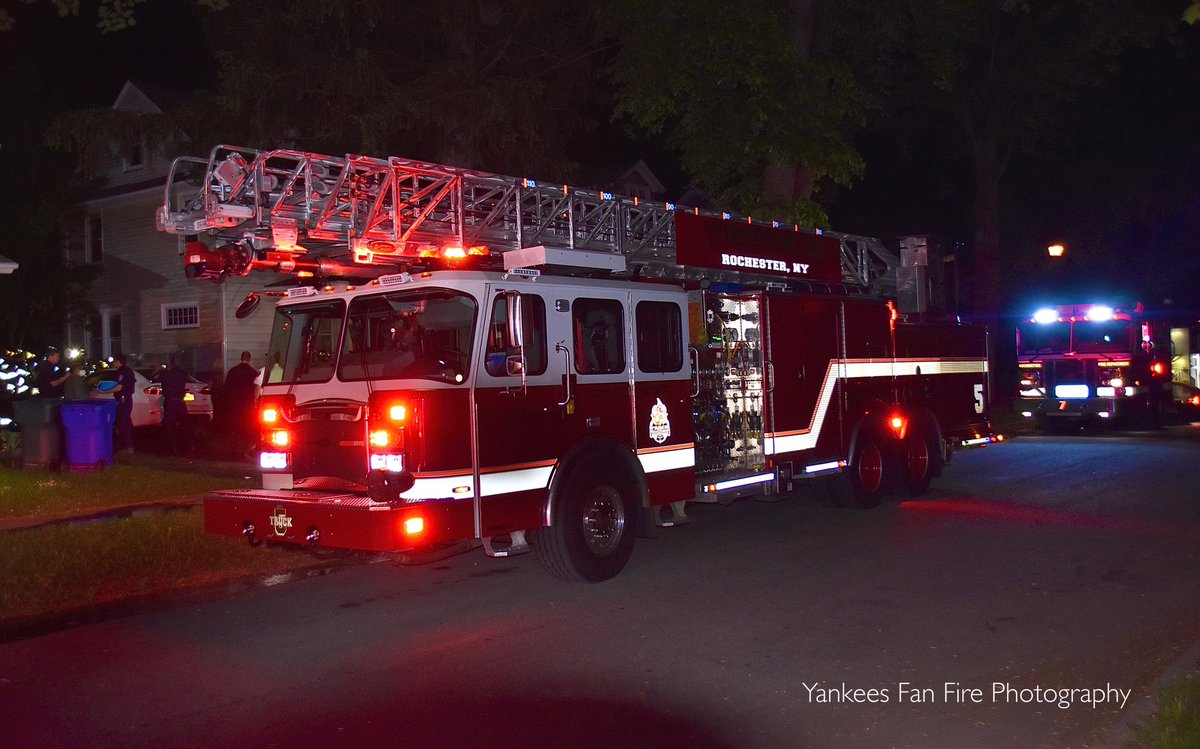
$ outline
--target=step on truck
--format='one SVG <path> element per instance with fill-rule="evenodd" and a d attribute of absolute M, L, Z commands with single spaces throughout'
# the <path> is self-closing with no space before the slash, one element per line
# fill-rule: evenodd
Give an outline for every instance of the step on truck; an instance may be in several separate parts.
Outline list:
<path fill-rule="evenodd" d="M 880 291 L 896 281 L 895 258 L 874 240 L 417 161 L 218 146 L 206 157 L 176 159 L 157 218 L 159 230 L 180 235 L 187 276 L 215 281 L 260 271 L 293 275 L 296 285 L 262 290 L 276 303 L 257 416 L 261 430 L 263 489 L 211 492 L 203 503 L 209 532 L 273 543 L 397 553 L 418 557 L 479 546 L 495 557 L 534 551 L 547 570 L 561 578 L 601 582 L 626 565 L 638 533 L 687 524 L 687 504 L 790 494 L 807 487 L 838 506 L 871 508 L 886 494 L 922 495 L 958 448 L 997 441 L 988 418 L 988 351 L 985 331 L 951 322 L 908 321 Z"/>

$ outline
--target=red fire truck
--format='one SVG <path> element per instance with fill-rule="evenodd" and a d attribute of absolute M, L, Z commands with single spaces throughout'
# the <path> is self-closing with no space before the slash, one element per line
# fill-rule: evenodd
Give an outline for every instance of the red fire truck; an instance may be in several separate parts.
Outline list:
<path fill-rule="evenodd" d="M 791 493 L 806 481 L 841 506 L 873 507 L 887 491 L 922 494 L 956 448 L 995 441 L 987 415 L 988 366 L 984 331 L 954 324 L 908 323 L 871 290 L 889 271 L 883 251 L 865 238 L 817 232 L 562 186 L 414 161 L 219 146 L 205 159 L 177 159 L 157 218 L 160 230 L 210 239 L 186 242 L 183 260 L 189 277 L 216 280 L 261 269 L 295 274 L 306 281 L 279 293 L 261 399 L 263 489 L 213 492 L 204 499 L 206 530 L 251 540 L 389 552 L 427 551 L 478 546 L 494 557 L 534 550 L 550 572 L 562 578 L 597 581 L 616 575 L 630 557 L 636 533 L 686 523 L 685 503 Z M 192 194 L 182 193 L 188 167 L 197 171 Z"/>
<path fill-rule="evenodd" d="M 1017 347 L 1021 381 L 1014 408 L 1051 431 L 1064 426 L 1112 422 L 1158 424 L 1165 404 L 1169 402 L 1171 348 L 1169 323 L 1149 315 L 1140 303 L 1124 307 L 1105 304 L 1080 304 L 1041 308 L 1017 327 Z"/>

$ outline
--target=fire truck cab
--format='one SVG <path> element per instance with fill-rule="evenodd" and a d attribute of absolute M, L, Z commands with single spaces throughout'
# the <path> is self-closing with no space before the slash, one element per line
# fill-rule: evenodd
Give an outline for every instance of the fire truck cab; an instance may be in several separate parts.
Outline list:
<path fill-rule="evenodd" d="M 190 277 L 220 280 L 226 273 L 303 268 L 326 277 L 279 293 L 259 407 L 263 489 L 213 492 L 205 497 L 205 527 L 211 532 L 273 543 L 422 554 L 481 545 L 493 557 L 535 550 L 548 571 L 564 579 L 599 581 L 615 576 L 629 560 L 637 534 L 687 523 L 686 503 L 794 493 L 805 484 L 837 505 L 873 508 L 886 493 L 923 494 L 956 448 L 998 441 L 987 418 L 988 365 L 985 332 L 954 323 L 910 322 L 851 273 L 845 237 L 691 211 L 433 165 L 217 148 L 208 160 L 202 190 L 179 210 L 169 187 L 158 220 L 163 230 L 189 234 L 205 227 L 227 245 L 184 252 Z M 311 257 L 309 246 L 349 236 L 341 257 Z M 364 210 L 362 169 L 374 175 L 375 200 Z M 343 185 L 357 173 L 356 193 Z"/>
<path fill-rule="evenodd" d="M 1169 396 L 1171 346 L 1169 325 L 1147 313 L 1140 303 L 1124 307 L 1102 304 L 1077 304 L 1041 308 L 1017 327 L 1017 343 L 1020 384 L 1013 408 L 1052 432 L 1063 427 L 1107 423 L 1158 425 Z"/>

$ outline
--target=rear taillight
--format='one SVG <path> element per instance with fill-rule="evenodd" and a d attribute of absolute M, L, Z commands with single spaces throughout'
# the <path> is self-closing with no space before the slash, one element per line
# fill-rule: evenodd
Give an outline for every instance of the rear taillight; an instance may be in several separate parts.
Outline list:
<path fill-rule="evenodd" d="M 144 388 L 143 393 L 148 396 L 157 397 L 161 395 L 161 387 L 156 385 L 152 385 Z"/>

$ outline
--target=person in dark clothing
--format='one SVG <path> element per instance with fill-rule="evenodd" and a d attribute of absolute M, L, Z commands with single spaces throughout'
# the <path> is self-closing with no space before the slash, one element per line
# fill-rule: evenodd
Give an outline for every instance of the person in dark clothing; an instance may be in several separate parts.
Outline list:
<path fill-rule="evenodd" d="M 114 356 L 114 360 L 120 365 L 117 370 L 117 382 L 112 391 L 117 404 L 114 426 L 117 437 L 118 449 L 132 451 L 133 447 L 132 434 L 132 414 L 133 404 L 132 400 L 136 389 L 136 378 L 134 372 L 128 365 L 125 355 L 119 353 Z"/>
<path fill-rule="evenodd" d="M 90 389 L 88 385 L 82 369 L 77 370 L 68 370 L 68 377 L 63 385 L 63 394 L 65 399 L 69 401 L 76 400 L 86 400 L 90 398 Z"/>
<path fill-rule="evenodd" d="M 188 375 L 178 364 L 177 360 L 172 357 L 167 368 L 159 372 L 154 379 L 162 385 L 163 411 L 163 424 L 166 429 L 170 448 L 173 453 L 179 453 L 187 438 L 187 410 L 184 399 L 187 392 Z"/>
<path fill-rule="evenodd" d="M 60 352 L 55 349 L 49 349 L 46 354 L 44 360 L 38 367 L 36 386 L 41 397 L 50 398 L 61 398 L 64 394 L 64 384 L 70 376 L 70 369 L 60 365 Z"/>
<path fill-rule="evenodd" d="M 238 443 L 239 452 L 248 448 L 256 442 L 255 433 L 254 408 L 258 386 L 256 382 L 259 373 L 250 363 L 252 356 L 247 350 L 241 353 L 241 362 L 229 370 L 225 379 L 224 393 L 230 421 L 230 431 Z"/>

